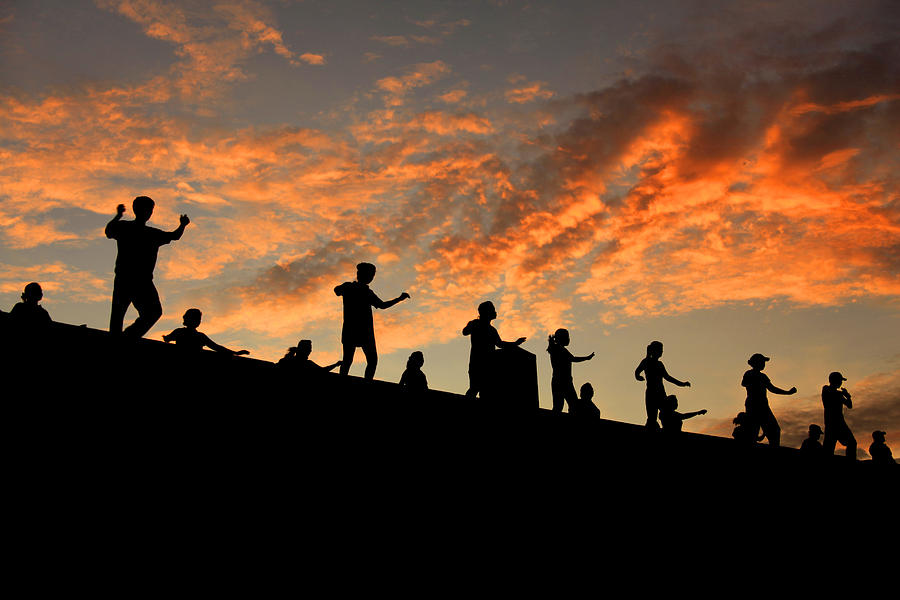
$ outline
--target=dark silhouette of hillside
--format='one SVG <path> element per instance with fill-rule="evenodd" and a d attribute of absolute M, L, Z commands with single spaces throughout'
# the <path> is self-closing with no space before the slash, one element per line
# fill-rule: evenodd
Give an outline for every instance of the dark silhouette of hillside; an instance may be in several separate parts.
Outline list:
<path fill-rule="evenodd" d="M 428 389 L 416 394 L 403 393 L 398 384 L 313 370 L 302 373 L 260 360 L 207 351 L 187 353 L 160 341 L 111 336 L 106 332 L 54 322 L 39 332 L 23 333 L 10 327 L 6 313 L 0 313 L 2 359 L 8 381 L 4 395 L 4 427 L 14 490 L 27 490 L 39 507 L 90 500 L 91 511 L 101 501 L 108 511 L 173 509 L 172 502 L 200 503 L 209 512 L 244 503 L 308 515 L 331 515 L 347 525 L 365 518 L 394 519 L 411 526 L 419 519 L 449 519 L 468 524 L 502 518 L 528 528 L 533 518 L 561 518 L 560 510 L 585 510 L 584 519 L 610 518 L 608 533 L 636 526 L 658 528 L 662 512 L 700 510 L 712 518 L 764 519 L 821 510 L 822 481 L 832 490 L 854 490 L 863 496 L 881 488 L 881 479 L 895 481 L 899 470 L 833 456 L 812 463 L 793 448 L 739 443 L 732 439 L 683 432 L 668 434 L 637 425 L 540 409 L 523 365 L 535 356 L 519 348 L 509 349 L 500 372 L 513 383 L 488 387 L 484 399 Z M 772 500 L 793 497 L 787 504 Z"/>

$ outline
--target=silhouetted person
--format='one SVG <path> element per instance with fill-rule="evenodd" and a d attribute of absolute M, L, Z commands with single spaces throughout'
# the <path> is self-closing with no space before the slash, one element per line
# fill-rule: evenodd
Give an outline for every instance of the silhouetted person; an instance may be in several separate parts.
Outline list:
<path fill-rule="evenodd" d="M 424 357 L 421 351 L 414 351 L 409 356 L 406 367 L 399 382 L 400 387 L 407 391 L 414 392 L 421 392 L 428 389 L 427 379 L 422 369 L 424 362 Z"/>
<path fill-rule="evenodd" d="M 759 435 L 759 428 L 752 423 L 747 413 L 742 411 L 737 414 L 733 420 L 735 427 L 731 436 L 737 441 L 750 444 L 760 441 L 765 438 Z"/>
<path fill-rule="evenodd" d="M 40 284 L 35 281 L 26 285 L 21 296 L 21 302 L 16 303 L 10 311 L 9 316 L 14 328 L 20 331 L 25 331 L 43 327 L 52 322 L 49 313 L 39 303 L 43 297 L 43 293 Z"/>
<path fill-rule="evenodd" d="M 601 415 L 600 409 L 593 403 L 594 390 L 591 384 L 586 382 L 580 387 L 580 397 L 577 397 L 575 403 L 569 403 L 569 413 L 580 418 L 589 417 L 599 418 Z"/>
<path fill-rule="evenodd" d="M 747 362 L 752 368 L 744 373 L 741 384 L 747 391 L 747 398 L 745 402 L 745 408 L 755 436 L 760 428 L 771 446 L 780 446 L 780 427 L 768 403 L 767 391 L 782 395 L 793 395 L 798 391 L 794 386 L 789 390 L 784 390 L 773 385 L 767 375 L 762 372 L 770 358 L 758 353 L 754 353 Z"/>
<path fill-rule="evenodd" d="M 668 395 L 665 400 L 659 412 L 659 419 L 662 425 L 663 431 L 670 432 L 681 432 L 683 428 L 683 422 L 688 419 L 708 413 L 706 409 L 702 409 L 698 411 L 683 413 L 677 411 L 678 404 L 676 395 Z"/>
<path fill-rule="evenodd" d="M 367 286 L 375 278 L 376 266 L 364 262 L 357 265 L 357 281 L 342 283 L 334 288 L 334 293 L 343 298 L 343 327 L 342 331 L 343 357 L 340 367 L 340 374 L 347 374 L 353 361 L 356 347 L 361 347 L 366 358 L 365 378 L 373 380 L 378 360 L 375 340 L 372 308 L 387 309 L 410 297 L 405 291 L 398 297 L 388 301 L 383 301 Z"/>
<path fill-rule="evenodd" d="M 180 215 L 180 225 L 172 232 L 166 232 L 147 225 L 155 205 L 153 200 L 146 196 L 138 196 L 133 202 L 134 221 L 122 221 L 125 210 L 124 204 L 118 205 L 116 215 L 105 227 L 106 237 L 117 240 L 118 252 L 116 262 L 109 331 L 113 334 L 122 333 L 123 321 L 129 305 L 133 304 L 139 315 L 135 322 L 125 329 L 124 334 L 138 338 L 146 334 L 163 313 L 158 293 L 152 279 L 159 247 L 181 238 L 186 226 L 190 221 L 186 215 Z"/>
<path fill-rule="evenodd" d="M 305 339 L 300 339 L 296 347 L 290 347 L 284 357 L 279 360 L 277 366 L 287 368 L 301 373 L 312 372 L 329 372 L 341 365 L 341 360 L 337 361 L 332 364 L 323 367 L 308 358 L 312 351 L 312 344 L 311 340 Z"/>
<path fill-rule="evenodd" d="M 833 455 L 838 441 L 846 448 L 845 455 L 852 460 L 856 460 L 857 443 L 843 417 L 843 407 L 852 408 L 851 394 L 842 387 L 842 382 L 847 380 L 838 372 L 831 372 L 829 376 L 829 384 L 822 388 L 822 401 L 824 409 L 825 426 L 823 447 L 826 455 Z"/>
<path fill-rule="evenodd" d="M 550 355 L 552 371 L 551 385 L 552 397 L 552 411 L 557 412 L 562 412 L 564 402 L 568 404 L 570 413 L 579 400 L 575 390 L 572 373 L 572 363 L 587 361 L 594 357 L 593 351 L 590 355 L 579 357 L 573 356 L 566 347 L 570 342 L 569 332 L 565 329 L 561 328 L 548 338 L 548 346 L 547 350 Z"/>
<path fill-rule="evenodd" d="M 877 430 L 872 433 L 873 441 L 869 448 L 869 453 L 872 459 L 873 463 L 880 464 L 896 464 L 890 448 L 886 444 L 885 440 L 886 432 Z"/>
<path fill-rule="evenodd" d="M 640 372 L 646 374 L 647 388 L 645 394 L 645 403 L 647 415 L 647 428 L 658 429 L 657 415 L 660 409 L 665 404 L 666 395 L 663 379 L 681 387 L 689 387 L 691 382 L 678 380 L 668 374 L 663 364 L 659 359 L 663 353 L 663 344 L 657 340 L 647 346 L 647 355 L 639 364 L 635 371 L 635 378 L 639 381 L 645 381 Z"/>
<path fill-rule="evenodd" d="M 489 323 L 497 317 L 496 309 L 491 301 L 484 301 L 478 307 L 478 318 L 468 322 L 461 332 L 465 336 L 470 336 L 471 345 L 468 374 L 470 383 L 466 398 L 475 398 L 483 389 L 490 377 L 492 366 L 492 358 L 495 348 L 513 348 L 522 344 L 527 338 L 522 337 L 513 342 L 501 340 L 498 331 Z"/>
<path fill-rule="evenodd" d="M 212 341 L 208 336 L 197 329 L 201 323 L 202 315 L 200 309 L 192 308 L 186 311 L 183 316 L 183 327 L 174 330 L 162 338 L 167 343 L 174 342 L 179 348 L 192 352 L 199 351 L 206 347 L 218 352 L 237 356 L 249 354 L 247 350 L 234 351 Z"/>
<path fill-rule="evenodd" d="M 818 440 L 821 438 L 823 432 L 820 426 L 816 424 L 810 424 L 808 431 L 808 437 L 801 444 L 800 451 L 803 456 L 809 458 L 818 459 L 824 455 L 822 443 Z"/>

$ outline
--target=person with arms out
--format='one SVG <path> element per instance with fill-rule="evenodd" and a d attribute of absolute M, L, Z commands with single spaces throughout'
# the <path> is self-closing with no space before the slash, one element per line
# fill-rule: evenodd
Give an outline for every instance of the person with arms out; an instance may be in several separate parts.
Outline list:
<path fill-rule="evenodd" d="M 342 364 L 340 360 L 326 366 L 321 366 L 309 359 L 312 351 L 312 341 L 307 339 L 300 339 L 296 347 L 290 347 L 284 357 L 279 360 L 277 366 L 290 369 L 300 373 L 315 372 L 329 372 Z"/>
<path fill-rule="evenodd" d="M 483 391 L 491 375 L 492 365 L 492 356 L 495 348 L 515 348 L 522 344 L 527 338 L 522 337 L 513 342 L 502 341 L 497 330 L 491 325 L 491 321 L 497 318 L 496 309 L 491 301 L 484 301 L 478 307 L 478 318 L 471 320 L 462 330 L 463 336 L 470 336 L 471 344 L 469 367 L 468 371 L 470 384 L 465 397 L 472 400 Z"/>
<path fill-rule="evenodd" d="M 587 356 L 575 357 L 566 347 L 570 342 L 569 331 L 561 327 L 552 335 L 548 336 L 548 346 L 547 351 L 550 355 L 552 371 L 551 385 L 552 399 L 552 412 L 562 412 L 564 403 L 568 404 L 570 413 L 579 400 L 575 390 L 572 372 L 572 363 L 586 361 L 594 358 L 594 352 Z"/>
<path fill-rule="evenodd" d="M 663 352 L 663 344 L 658 341 L 653 341 L 647 347 L 646 357 L 640 362 L 635 371 L 635 379 L 643 382 L 642 371 L 646 376 L 647 386 L 645 394 L 645 406 L 647 414 L 646 427 L 653 429 L 658 429 L 657 414 L 664 405 L 666 397 L 663 381 L 668 381 L 680 387 L 690 387 L 690 381 L 681 381 L 669 375 L 660 359 Z"/>
<path fill-rule="evenodd" d="M 217 352 L 228 354 L 235 356 L 250 354 L 247 350 L 234 351 L 212 341 L 208 336 L 197 329 L 203 317 L 200 309 L 192 308 L 186 311 L 183 316 L 183 327 L 174 330 L 170 333 L 163 336 L 163 340 L 167 343 L 174 342 L 178 348 L 193 352 L 197 352 L 207 347 Z"/>
<path fill-rule="evenodd" d="M 374 378 L 378 360 L 374 331 L 372 308 L 387 309 L 402 301 L 410 298 L 409 294 L 405 292 L 392 300 L 382 301 L 369 287 L 376 273 L 375 265 L 365 262 L 357 264 L 357 277 L 356 281 L 342 283 L 334 288 L 334 293 L 343 299 L 343 325 L 342 332 L 343 356 L 340 367 L 340 374 L 347 375 L 354 358 L 356 348 L 361 347 L 366 358 L 365 378 L 370 380 Z"/>
<path fill-rule="evenodd" d="M 772 446 L 780 446 L 780 427 L 768 403 L 767 391 L 781 395 L 792 395 L 797 393 L 796 387 L 786 390 L 774 386 L 767 375 L 762 372 L 770 358 L 758 353 L 754 353 L 747 362 L 752 368 L 744 373 L 741 384 L 747 390 L 747 397 L 745 403 L 745 409 L 755 436 L 761 427 L 764 436 Z"/>
<path fill-rule="evenodd" d="M 32 282 L 26 285 L 21 296 L 21 302 L 16 303 L 10 311 L 9 316 L 14 326 L 19 330 L 32 329 L 45 326 L 52 322 L 50 315 L 39 303 L 43 297 L 42 289 L 39 283 Z"/>
<path fill-rule="evenodd" d="M 704 415 L 708 412 L 705 408 L 698 411 L 683 413 L 677 411 L 678 406 L 677 397 L 674 395 L 668 395 L 659 413 L 659 418 L 664 432 L 681 432 L 683 428 L 683 421 L 700 415 Z"/>
<path fill-rule="evenodd" d="M 829 384 L 822 387 L 822 401 L 824 409 L 824 415 L 825 425 L 823 446 L 825 454 L 830 456 L 834 454 L 836 443 L 839 442 L 845 446 L 845 455 L 852 460 L 856 460 L 857 442 L 843 416 L 843 407 L 852 408 L 851 394 L 842 387 L 842 382 L 846 380 L 840 372 L 833 372 L 829 374 Z"/>
<path fill-rule="evenodd" d="M 124 334 L 138 339 L 146 334 L 162 315 L 162 309 L 158 293 L 153 281 L 153 276 L 159 247 L 181 238 L 186 226 L 191 222 L 186 214 L 180 216 L 180 225 L 172 232 L 166 232 L 147 225 L 155 206 L 154 200 L 146 196 L 138 196 L 133 202 L 134 221 L 122 221 L 125 210 L 124 204 L 118 205 L 116 215 L 105 227 L 106 238 L 117 240 L 118 252 L 116 261 L 109 332 L 113 334 Z M 132 303 L 140 316 L 123 331 L 123 320 L 128 308 Z"/>

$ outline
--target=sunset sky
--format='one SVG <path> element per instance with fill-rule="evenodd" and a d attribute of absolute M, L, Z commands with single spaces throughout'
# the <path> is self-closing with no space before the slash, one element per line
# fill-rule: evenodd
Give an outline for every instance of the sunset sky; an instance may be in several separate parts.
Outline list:
<path fill-rule="evenodd" d="M 202 330 L 227 347 L 249 349 L 254 358 L 276 360 L 301 337 L 314 340 L 313 359 L 322 364 L 338 360 L 342 308 L 333 286 L 355 278 L 355 264 L 366 260 L 379 266 L 372 288 L 385 300 L 407 291 L 413 298 L 375 316 L 380 361 L 376 378 L 398 381 L 410 351 L 423 350 L 430 387 L 464 393 L 469 343 L 460 333 L 482 300 L 494 300 L 502 338 L 529 337 L 523 347 L 537 355 L 542 406 L 550 407 L 547 334 L 567 326 L 574 355 L 597 353 L 592 361 L 574 365 L 576 387 L 590 380 L 605 418 L 642 423 L 644 387 L 632 375 L 650 340 L 662 340 L 667 370 L 693 387 L 677 391 L 682 411 L 709 409 L 709 414 L 686 422 L 686 430 L 728 435 L 745 396 L 739 382 L 754 351 L 773 357 L 766 370 L 776 386 L 800 388 L 797 396 L 770 398 L 787 445 L 798 446 L 811 422 L 823 423 L 820 393 L 830 371 L 843 371 L 855 403 L 846 416 L 863 450 L 875 429 L 884 429 L 896 456 L 900 443 L 900 1 L 496 1 L 16 0 L 0 3 L 0 309 L 10 310 L 27 282 L 40 281 L 53 320 L 106 329 L 117 245 L 102 234 L 117 205 L 147 194 L 157 202 L 151 225 L 173 231 L 182 212 L 192 219 L 182 240 L 161 248 L 155 276 L 165 314 L 147 337 L 161 339 L 191 306 L 204 311 Z M 351 372 L 362 375 L 361 352 Z"/>

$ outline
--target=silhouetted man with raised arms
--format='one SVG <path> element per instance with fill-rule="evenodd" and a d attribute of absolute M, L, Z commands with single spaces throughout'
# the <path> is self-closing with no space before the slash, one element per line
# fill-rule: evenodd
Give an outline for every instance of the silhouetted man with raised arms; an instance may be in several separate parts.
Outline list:
<path fill-rule="evenodd" d="M 780 446 L 780 427 L 768 403 L 767 391 L 782 395 L 794 395 L 797 391 L 796 386 L 787 391 L 774 386 L 767 375 L 762 372 L 770 358 L 758 353 L 754 353 L 747 362 L 752 368 L 744 373 L 741 384 L 747 391 L 747 398 L 745 404 L 746 413 L 755 436 L 756 432 L 761 428 L 770 445 L 775 446 Z"/>
<path fill-rule="evenodd" d="M 856 460 L 857 443 L 843 417 L 843 407 L 852 408 L 851 394 L 842 387 L 842 382 L 846 380 L 840 372 L 833 372 L 829 374 L 829 384 L 822 388 L 822 401 L 824 409 L 824 416 L 825 426 L 823 447 L 826 454 L 830 456 L 834 454 L 836 443 L 840 442 L 846 449 L 845 455 L 852 460 Z"/>
<path fill-rule="evenodd" d="M 357 265 L 357 281 L 341 283 L 334 288 L 334 293 L 343 298 L 343 327 L 342 331 L 343 357 L 340 367 L 340 374 L 348 374 L 357 346 L 362 348 L 367 361 L 365 372 L 365 379 L 373 379 L 378 359 L 375 340 L 372 308 L 387 309 L 411 296 L 405 292 L 390 301 L 382 301 L 368 286 L 374 278 L 377 268 L 369 263 L 364 262 Z"/>
<path fill-rule="evenodd" d="M 123 203 L 117 206 L 117 215 L 106 225 L 105 233 L 108 238 L 116 240 L 118 247 L 109 331 L 113 334 L 123 333 L 129 336 L 139 338 L 146 334 L 162 315 L 162 309 L 158 293 L 153 282 L 153 275 L 159 247 L 179 239 L 190 221 L 186 215 L 180 215 L 180 225 L 173 232 L 166 232 L 146 225 L 152 214 L 155 204 L 148 196 L 138 196 L 133 202 L 134 221 L 123 221 L 122 217 L 126 209 Z M 130 304 L 133 304 L 139 315 L 134 323 L 122 331 L 124 317 Z"/>
<path fill-rule="evenodd" d="M 489 323 L 498 316 L 492 302 L 484 301 L 478 307 L 478 318 L 470 321 L 462 330 L 462 334 L 471 338 L 471 346 L 469 366 L 469 373 L 470 385 L 465 397 L 472 399 L 482 391 L 489 378 L 492 365 L 492 358 L 495 348 L 512 348 L 521 345 L 527 338 L 522 337 L 513 342 L 502 341 L 497 330 Z"/>

